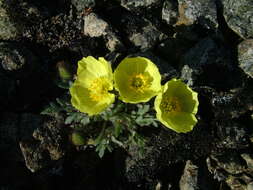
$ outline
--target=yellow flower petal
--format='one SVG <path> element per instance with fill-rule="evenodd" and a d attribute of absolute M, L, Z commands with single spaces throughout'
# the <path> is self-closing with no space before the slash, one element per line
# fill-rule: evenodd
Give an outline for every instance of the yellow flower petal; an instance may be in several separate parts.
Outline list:
<path fill-rule="evenodd" d="M 155 64 L 148 59 L 143 57 L 137 57 L 133 58 L 126 58 L 119 64 L 114 73 L 115 87 L 118 92 L 119 90 L 120 98 L 121 100 L 127 103 L 134 103 L 147 102 L 153 97 L 158 94 L 161 89 L 161 76 L 158 69 Z"/>
<path fill-rule="evenodd" d="M 191 89 L 181 81 L 176 79 L 172 79 L 163 86 L 162 92 L 158 94 L 155 100 L 155 105 L 156 115 L 157 119 L 167 127 L 177 132 L 183 132 L 183 133 L 191 131 L 197 122 L 195 115 L 197 113 L 199 102 L 198 103 L 197 93 Z"/>
<path fill-rule="evenodd" d="M 115 96 L 108 92 L 113 89 L 112 72 L 110 64 L 102 58 L 98 60 L 90 56 L 85 58 L 78 62 L 78 67 L 77 78 L 76 80 L 70 89 L 71 98 L 71 102 L 74 107 L 80 111 L 92 115 L 97 114 L 105 110 L 108 106 L 114 102 Z"/>

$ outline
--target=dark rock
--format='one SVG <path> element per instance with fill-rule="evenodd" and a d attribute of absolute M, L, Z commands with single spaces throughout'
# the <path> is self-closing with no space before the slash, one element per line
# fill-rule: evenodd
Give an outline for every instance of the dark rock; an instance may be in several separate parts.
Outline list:
<path fill-rule="evenodd" d="M 163 3 L 162 14 L 162 19 L 165 20 L 168 25 L 173 25 L 177 22 L 179 14 L 178 11 L 178 5 L 177 1 L 171 1 L 167 0 Z"/>
<path fill-rule="evenodd" d="M 213 0 L 178 0 L 179 19 L 178 20 L 176 24 L 177 25 L 186 25 L 199 24 L 208 29 L 214 29 L 218 27 L 217 14 L 215 1 Z"/>
<path fill-rule="evenodd" d="M 0 21 L 0 39 L 4 40 L 15 39 L 21 37 L 26 27 L 30 27 L 30 26 L 38 23 L 44 19 L 50 16 L 51 12 L 48 7 L 44 6 L 43 3 L 34 2 L 22 1 L 24 0 L 19 1 L 15 0 L 11 1 L 5 0 L 1 0 L 0 3 L 0 16 L 1 14 Z"/>
<path fill-rule="evenodd" d="M 217 125 L 217 135 L 221 140 L 217 146 L 221 148 L 226 148 L 237 149 L 243 149 L 249 147 L 248 130 L 246 127 L 235 121 L 231 120 L 221 120 L 221 121 L 216 123 Z"/>
<path fill-rule="evenodd" d="M 22 160 L 21 152 L 20 151 L 18 147 L 18 142 L 20 138 L 19 135 L 19 126 L 18 128 L 19 121 L 19 117 L 17 114 L 9 113 L 3 113 L 1 114 L 0 133 L 0 150 L 2 153 L 2 158 L 7 158 L 13 161 L 18 161 Z"/>
<path fill-rule="evenodd" d="M 180 190 L 197 190 L 199 189 L 198 184 L 199 173 L 198 170 L 198 166 L 194 165 L 189 159 L 186 163 L 184 170 L 184 172 L 180 180 L 179 184 Z"/>
<path fill-rule="evenodd" d="M 82 20 L 74 17 L 72 12 L 69 13 L 71 14 L 60 14 L 44 20 L 37 25 L 34 25 L 26 30 L 22 36 L 26 38 L 39 44 L 41 44 L 48 47 L 50 52 L 52 52 L 59 49 L 68 47 L 78 40 L 81 41 L 82 39 Z"/>
<path fill-rule="evenodd" d="M 235 66 L 235 62 L 232 56 L 232 52 L 217 42 L 213 39 L 208 37 L 203 39 L 192 48 L 182 57 L 181 62 L 182 69 L 181 72 L 181 77 L 189 86 L 198 85 L 207 85 L 214 88 L 221 89 L 226 89 L 233 88 L 241 86 L 242 80 L 242 76 L 239 70 Z"/>
<path fill-rule="evenodd" d="M 252 13 L 253 6 L 253 2 L 250 0 L 243 0 L 239 1 L 235 0 L 222 0 L 224 16 L 227 23 L 230 28 L 243 38 L 249 38 L 253 37 L 253 11 Z"/>
<path fill-rule="evenodd" d="M 95 7 L 96 3 L 95 0 L 71 0 L 71 2 L 76 8 L 79 13 L 80 13 L 84 12 L 86 8 L 91 8 Z"/>
<path fill-rule="evenodd" d="M 242 158 L 239 156 L 237 152 L 226 152 L 226 154 L 218 155 L 212 155 L 211 158 L 212 159 L 216 162 L 217 166 L 225 171 L 229 174 L 239 174 L 243 173 L 246 169 L 247 166 L 246 165 Z"/>
<path fill-rule="evenodd" d="M 29 137 L 23 138 L 20 142 L 20 147 L 22 152 L 25 159 L 26 165 L 32 172 L 36 171 L 50 165 L 53 161 L 58 160 L 64 156 L 67 150 L 65 146 L 67 144 L 68 138 L 67 133 L 63 127 L 63 122 L 50 119 L 44 121 L 40 123 Z M 21 120 L 21 128 L 31 124 L 28 118 L 24 118 L 26 119 Z"/>
<path fill-rule="evenodd" d="M 238 45 L 238 59 L 240 68 L 247 74 L 251 77 L 253 78 L 253 39 L 249 39 L 242 42 Z"/>
<path fill-rule="evenodd" d="M 121 6 L 122 6 L 130 10 L 136 10 L 137 8 L 144 7 L 146 8 L 152 6 L 156 5 L 162 2 L 161 0 L 121 0 Z"/>
<path fill-rule="evenodd" d="M 127 171 L 125 175 L 130 182 L 136 183 L 145 180 L 155 182 L 156 177 L 159 172 L 165 172 L 161 169 L 173 165 L 173 164 L 187 161 L 189 159 L 196 159 L 202 156 L 206 155 L 211 151 L 212 143 L 214 143 L 214 139 L 210 130 L 207 126 L 199 125 L 201 126 L 196 126 L 192 132 L 185 135 L 178 134 L 169 130 L 163 128 L 159 131 L 152 135 L 152 138 L 148 140 L 148 146 L 145 147 L 144 155 L 140 156 L 138 149 L 139 148 L 131 149 L 129 153 L 130 156 L 126 159 L 126 171 Z M 179 180 L 182 173 L 178 166 L 174 170 L 173 176 L 178 176 Z M 176 183 L 178 184 L 178 180 Z"/>
<path fill-rule="evenodd" d="M 16 37 L 20 36 L 23 31 L 23 26 L 17 26 L 15 22 L 13 22 L 13 21 L 10 16 L 9 16 L 7 11 L 8 11 L 6 7 L 5 2 L 6 1 L 2 0 L 0 2 L 0 16 L 1 14 L 0 21 L 0 39 L 5 40 L 18 38 Z"/>
<path fill-rule="evenodd" d="M 162 32 L 157 29 L 151 22 L 144 17 L 129 11 L 126 10 L 121 7 L 115 6 L 116 7 L 112 7 L 105 9 L 106 18 L 109 19 L 113 27 L 117 29 L 121 35 L 120 36 L 125 45 L 131 47 L 133 50 L 133 44 L 137 48 L 143 50 L 143 51 L 149 49 L 153 48 L 159 41 L 165 39 L 166 35 Z M 114 16 L 117 15 L 116 17 Z"/>
<path fill-rule="evenodd" d="M 38 61 L 37 59 L 30 50 L 19 44 L 14 42 L 3 42 L 1 43 L 0 44 L 0 57 L 1 69 L 5 71 L 4 72 L 9 74 L 16 78 L 20 78 L 19 79 L 31 76 L 31 74 L 33 74 L 36 69 L 38 65 Z"/>
<path fill-rule="evenodd" d="M 207 163 L 208 169 L 214 176 L 214 177 L 220 181 L 225 181 L 228 186 L 232 190 L 246 190 L 246 186 L 252 182 L 252 170 L 249 170 L 246 163 L 242 158 L 237 151 L 232 151 L 226 150 L 228 151 L 224 151 L 218 155 L 212 155 L 207 159 Z"/>
<path fill-rule="evenodd" d="M 48 88 L 48 84 L 43 84 L 46 79 L 50 79 L 47 71 L 45 76 L 46 66 L 41 67 L 39 58 L 28 48 L 23 44 L 18 43 L 14 42 L 2 42 L 0 45 L 0 76 L 1 80 L 0 82 L 5 89 L 1 89 L 0 98 L 0 109 L 6 111 L 8 110 L 12 112 L 18 109 L 23 109 L 29 105 L 38 98 L 43 91 L 43 87 Z"/>
<path fill-rule="evenodd" d="M 229 176 L 226 180 L 227 185 L 228 185 L 231 190 L 246 190 L 247 187 L 246 186 L 239 178 L 233 176 Z"/>
<path fill-rule="evenodd" d="M 225 93 L 220 93 L 213 96 L 211 100 L 212 107 L 214 111 L 215 117 L 220 118 L 221 121 L 224 121 L 226 119 L 231 120 L 231 118 L 238 118 L 243 114 L 249 111 L 253 110 L 252 96 L 252 92 L 253 90 L 250 83 L 242 88 L 237 89 L 233 91 Z"/>
<path fill-rule="evenodd" d="M 192 47 L 194 43 L 193 42 L 186 39 L 178 38 L 168 38 L 158 45 L 158 46 L 155 51 L 162 57 L 168 61 L 168 63 L 176 67 L 178 67 L 181 57 L 184 54 Z"/>

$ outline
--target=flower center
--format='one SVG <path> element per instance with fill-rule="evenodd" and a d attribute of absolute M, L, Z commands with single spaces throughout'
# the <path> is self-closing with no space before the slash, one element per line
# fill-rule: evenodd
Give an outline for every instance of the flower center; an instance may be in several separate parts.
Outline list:
<path fill-rule="evenodd" d="M 92 82 L 89 88 L 88 87 L 89 93 L 89 95 L 91 99 L 97 102 L 105 98 L 108 93 L 108 91 L 110 88 L 110 84 L 107 78 L 105 77 L 101 77 L 99 78 L 98 78 L 92 81 Z"/>
<path fill-rule="evenodd" d="M 149 78 L 150 77 L 143 75 L 145 74 L 135 74 L 131 76 L 130 79 L 129 84 L 130 88 L 134 90 L 139 92 L 143 92 L 145 89 L 146 88 L 150 85 Z"/>
<path fill-rule="evenodd" d="M 163 99 L 163 100 L 161 104 L 161 109 L 165 111 L 166 112 L 181 112 L 182 108 L 181 110 L 181 104 L 178 98 L 176 97 L 171 97 L 167 98 Z"/>

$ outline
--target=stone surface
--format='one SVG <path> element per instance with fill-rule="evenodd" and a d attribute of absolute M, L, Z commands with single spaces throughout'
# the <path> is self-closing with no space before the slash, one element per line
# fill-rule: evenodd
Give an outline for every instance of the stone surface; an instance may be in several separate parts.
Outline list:
<path fill-rule="evenodd" d="M 106 34 L 106 30 L 109 26 L 108 23 L 103 20 L 99 18 L 98 17 L 95 13 L 90 13 L 90 14 L 84 17 L 84 35 L 87 35 L 91 37 L 99 37 Z"/>
<path fill-rule="evenodd" d="M 253 182 L 252 182 L 247 185 L 247 190 L 253 190 Z"/>
<path fill-rule="evenodd" d="M 0 44 L 0 63 L 1 69 L 2 69 L 10 74 L 11 74 L 17 78 L 23 78 L 28 76 L 32 74 L 38 65 L 38 61 L 37 59 L 30 50 L 19 44 L 14 42 L 3 42 L 1 43 Z"/>
<path fill-rule="evenodd" d="M 249 170 L 253 172 L 253 155 L 252 154 L 248 154 L 244 153 L 242 154 L 241 155 L 241 156 L 246 162 Z"/>
<path fill-rule="evenodd" d="M 1 89 L 0 98 L 1 109 L 13 111 L 15 109 L 19 107 L 17 104 L 22 104 L 22 102 L 25 98 L 24 97 L 28 98 L 27 94 L 31 93 L 29 99 L 30 102 L 32 100 L 31 96 L 35 98 L 35 94 L 39 91 L 34 92 L 35 86 L 31 88 L 32 84 L 39 81 L 36 80 L 42 81 L 42 77 L 39 77 L 42 73 L 39 66 L 40 65 L 37 56 L 35 56 L 31 50 L 23 46 L 18 43 L 14 42 L 0 42 L 0 76 L 1 80 L 0 81 L 1 85 L 5 89 Z M 34 78 L 38 77 L 37 79 Z"/>
<path fill-rule="evenodd" d="M 63 124 L 60 120 L 58 121 L 50 119 L 41 122 L 32 133 L 29 137 L 23 138 L 20 142 L 20 147 L 26 163 L 27 168 L 33 172 L 34 172 L 47 166 L 53 162 L 51 161 L 58 160 L 64 156 L 67 150 L 65 146 L 68 140 L 68 136 L 66 131 L 64 132 Z M 29 118 L 25 117 L 21 122 L 21 128 L 31 124 Z"/>
<path fill-rule="evenodd" d="M 75 7 L 79 13 L 81 13 L 85 11 L 85 8 L 91 8 L 95 6 L 96 4 L 95 0 L 71 0 L 71 2 Z"/>
<path fill-rule="evenodd" d="M 217 14 L 215 1 L 213 0 L 178 0 L 179 19 L 178 20 L 176 24 L 177 25 L 186 25 L 199 24 L 208 29 L 213 29 L 218 27 Z"/>
<path fill-rule="evenodd" d="M 228 88 L 233 88 L 241 86 L 241 79 L 242 81 L 241 75 L 238 68 L 234 67 L 235 63 L 231 55 L 233 53 L 218 43 L 213 39 L 209 37 L 203 39 L 181 57 L 181 78 L 190 86 L 197 85 L 207 85 L 213 87 L 224 89 Z"/>
<path fill-rule="evenodd" d="M 220 140 L 222 140 L 216 145 L 222 148 L 237 149 L 243 149 L 249 147 L 248 138 L 248 132 L 249 134 L 247 127 L 234 120 L 225 120 L 225 118 L 221 119 L 221 120 L 216 122 L 217 128 L 217 135 Z"/>
<path fill-rule="evenodd" d="M 45 2 L 34 2 L 23 0 L 18 1 L 16 0 L 9 1 L 7 0 L 1 0 L 0 3 L 0 39 L 4 40 L 17 39 L 21 37 L 26 28 L 36 24 L 40 22 L 44 19 L 49 17 L 55 9 L 52 5 L 47 7 Z"/>
<path fill-rule="evenodd" d="M 243 0 L 239 1 L 235 0 L 222 0 L 224 16 L 229 27 L 239 35 L 243 38 L 252 38 L 253 36 L 253 10 L 252 12 L 253 6 L 253 1 L 249 0 Z"/>
<path fill-rule="evenodd" d="M 107 48 L 111 51 L 113 51 L 118 50 L 123 48 L 123 45 L 120 40 L 112 29 L 107 22 L 100 18 L 94 13 L 90 13 L 90 14 L 84 17 L 84 35 L 86 35 L 93 38 L 94 37 L 102 37 L 105 39 Z"/>
<path fill-rule="evenodd" d="M 11 18 L 8 14 L 6 6 L 4 0 L 1 0 L 0 3 L 0 39 L 4 40 L 13 39 L 14 39 L 21 35 L 22 31 L 23 31 L 23 27 L 21 26 L 16 26 L 16 24 Z"/>
<path fill-rule="evenodd" d="M 116 28 L 122 39 L 122 41 L 126 47 L 130 50 L 139 49 L 143 51 L 154 48 L 157 43 L 161 40 L 163 40 L 168 36 L 162 32 L 155 27 L 149 20 L 142 16 L 138 15 L 135 11 L 131 12 L 126 10 L 121 7 L 120 7 L 114 6 L 116 7 L 112 7 L 105 10 L 106 16 L 107 14 L 107 19 L 110 18 L 110 24 L 114 27 L 112 28 Z M 114 16 L 117 15 L 116 17 Z"/>
<path fill-rule="evenodd" d="M 249 40 L 245 40 L 238 45 L 238 59 L 240 68 L 247 74 L 251 77 L 253 78 L 253 39 L 247 39 Z"/>
<path fill-rule="evenodd" d="M 150 24 L 144 27 L 143 27 L 141 32 L 135 33 L 130 36 L 129 37 L 130 41 L 136 46 L 141 48 L 142 50 L 146 50 L 153 47 L 159 40 L 163 38 L 163 34 L 159 31 L 153 26 Z"/>
<path fill-rule="evenodd" d="M 227 173 L 232 174 L 242 174 L 246 169 L 246 165 L 243 161 L 241 157 L 235 152 L 234 151 L 232 152 L 226 152 L 226 154 L 220 155 L 212 155 L 211 158 L 216 161 L 217 166 L 226 171 Z"/>
<path fill-rule="evenodd" d="M 135 10 L 137 8 L 144 7 L 146 8 L 156 4 L 158 4 L 162 2 L 161 0 L 121 0 L 121 6 L 122 6 L 130 10 Z"/>
<path fill-rule="evenodd" d="M 224 93 L 219 93 L 212 96 L 211 101 L 212 107 L 214 114 L 215 117 L 220 119 L 222 123 L 225 119 L 230 120 L 232 119 L 230 118 L 238 118 L 241 116 L 240 115 L 244 114 L 248 111 L 252 111 L 253 109 L 252 96 L 253 98 L 253 90 L 252 85 L 253 84 L 249 83 L 242 88 L 236 89 L 232 91 Z M 230 123 L 231 121 L 227 122 Z M 249 123 L 248 128 L 250 125 Z"/>
<path fill-rule="evenodd" d="M 165 2 L 164 0 L 162 11 L 162 19 L 166 21 L 166 23 L 170 25 L 174 25 L 177 22 L 179 14 L 178 11 L 178 5 L 177 1 L 172 1 L 166 0 Z"/>
<path fill-rule="evenodd" d="M 197 190 L 199 189 L 198 184 L 199 173 L 198 170 L 198 166 L 194 165 L 189 159 L 186 163 L 184 170 L 184 172 L 180 180 L 179 184 L 180 190 Z"/>

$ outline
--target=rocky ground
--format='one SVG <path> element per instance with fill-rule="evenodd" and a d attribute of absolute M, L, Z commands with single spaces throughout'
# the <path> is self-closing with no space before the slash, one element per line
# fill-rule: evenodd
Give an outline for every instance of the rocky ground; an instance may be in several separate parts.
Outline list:
<path fill-rule="evenodd" d="M 47 190 L 51 189 L 124 190 L 132 189 L 163 190 L 253 190 L 253 184 L 253 0 L 83 0 L 46 0 L 42 1 L 24 0 L 0 0 L 0 152 L 0 190 Z M 52 101 L 66 92 L 54 83 L 56 79 L 56 65 L 63 62 L 74 65 L 84 56 L 102 56 L 111 61 L 114 67 L 123 57 L 131 54 L 149 57 L 157 64 L 165 79 L 176 77 L 181 78 L 199 94 L 200 107 L 197 115 L 199 122 L 192 132 L 185 134 L 178 134 L 161 126 L 154 131 L 147 132 L 148 143 L 144 155 L 140 156 L 136 147 L 131 147 L 128 152 L 119 148 L 100 159 L 93 148 L 81 147 L 77 148 L 70 143 L 69 138 L 70 129 L 64 123 L 64 117 L 53 118 L 39 114 L 50 101 Z"/>

